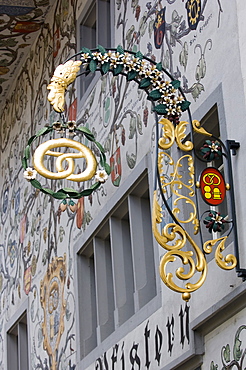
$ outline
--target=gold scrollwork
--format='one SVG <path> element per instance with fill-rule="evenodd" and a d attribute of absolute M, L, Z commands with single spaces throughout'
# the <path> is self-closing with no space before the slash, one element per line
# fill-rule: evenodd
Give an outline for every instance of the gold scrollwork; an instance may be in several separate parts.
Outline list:
<path fill-rule="evenodd" d="M 193 120 L 192 123 L 193 128 L 195 132 L 200 134 L 208 136 L 212 136 L 212 134 L 208 132 L 202 127 L 201 126 L 200 122 L 197 120 Z"/>
<path fill-rule="evenodd" d="M 188 140 L 183 143 L 183 139 L 188 135 L 184 132 L 186 131 L 186 127 L 188 124 L 188 122 L 184 121 L 180 121 L 178 125 L 176 126 L 175 131 L 175 135 L 177 144 L 180 149 L 184 151 L 191 151 L 193 148 L 193 144 L 190 140 L 189 142 Z"/>
<path fill-rule="evenodd" d="M 187 134 L 185 133 L 188 122 L 184 121 L 179 122 L 179 123 L 174 129 L 174 126 L 172 122 L 165 118 L 164 118 L 159 121 L 159 123 L 163 125 L 163 135 L 159 140 L 159 147 L 164 150 L 168 149 L 173 145 L 175 140 L 180 149 L 184 151 L 191 151 L 193 148 L 193 144 L 192 142 L 187 140 L 188 141 L 183 142 L 183 140 L 186 136 Z"/>
<path fill-rule="evenodd" d="M 172 123 L 172 122 L 165 118 L 162 118 L 159 123 L 160 123 L 164 126 L 162 127 L 163 135 L 159 140 L 159 147 L 164 150 L 169 149 L 173 144 L 175 140 L 175 131 L 174 126 Z"/>
<path fill-rule="evenodd" d="M 212 248 L 218 243 L 215 253 L 215 260 L 218 266 L 223 269 L 226 270 L 230 270 L 236 267 L 237 263 L 237 260 L 235 256 L 231 254 L 229 254 L 224 257 L 221 252 L 225 249 L 225 243 L 228 237 L 229 236 L 225 236 L 223 237 L 206 241 L 203 246 L 203 248 L 204 252 L 208 254 L 212 252 Z"/>
<path fill-rule="evenodd" d="M 43 176 L 50 179 L 65 179 L 77 182 L 85 181 L 90 179 L 96 174 L 97 163 L 94 155 L 90 149 L 84 145 L 80 143 L 70 139 L 62 138 L 57 139 L 53 139 L 43 143 L 35 150 L 33 158 L 34 167 L 37 172 Z M 44 164 L 44 155 L 48 155 L 57 157 L 56 165 L 57 173 L 52 172 L 47 169 Z M 87 165 L 86 169 L 80 174 L 73 174 L 75 167 L 74 158 L 85 158 Z M 76 153 L 64 153 L 52 151 L 49 149 L 57 148 L 60 147 L 66 147 L 77 150 L 79 151 Z M 68 168 L 64 170 L 63 163 L 65 160 L 68 165 Z"/>
<path fill-rule="evenodd" d="M 191 293 L 201 287 L 206 278 L 207 272 L 207 266 L 205 258 L 202 252 L 187 232 L 179 225 L 175 223 L 170 223 L 164 226 L 160 234 L 157 224 L 160 224 L 162 219 L 161 208 L 157 200 L 155 191 L 154 193 L 152 227 L 154 236 L 159 244 L 168 251 L 162 258 L 161 260 L 159 269 L 161 278 L 166 285 L 171 289 L 182 294 L 182 298 L 187 301 L 190 299 Z M 186 283 L 184 287 L 179 287 L 173 280 L 173 274 L 166 271 L 167 263 L 176 261 L 176 257 L 180 258 L 184 266 L 188 266 L 188 272 L 185 272 L 185 267 L 179 267 L 176 271 L 176 277 L 181 280 L 187 280 L 192 278 L 196 272 L 202 273 L 201 274 L 196 283 Z M 184 251 L 180 250 L 188 243 L 192 246 L 196 257 L 196 262 L 193 257 L 193 251 Z"/>
<path fill-rule="evenodd" d="M 176 195 L 176 199 L 174 201 L 174 206 L 177 206 L 178 202 L 182 201 L 188 204 L 192 207 L 192 211 L 187 219 L 183 220 L 179 219 L 178 215 L 180 212 L 180 208 L 177 207 L 173 208 L 172 212 L 178 222 L 183 223 L 188 223 L 192 222 L 194 225 L 194 233 L 197 234 L 199 230 L 199 222 L 197 218 L 197 209 L 194 201 L 189 198 L 194 196 L 194 165 L 192 156 L 187 154 L 179 158 L 175 165 L 171 156 L 165 152 L 160 152 L 158 158 L 158 166 L 160 174 L 161 184 L 163 192 L 165 193 L 167 186 L 170 186 L 171 192 Z M 179 168 L 183 167 L 181 162 L 185 159 L 187 159 L 188 163 L 189 179 L 187 184 L 180 180 L 184 177 L 179 173 Z M 165 176 L 164 171 L 163 161 L 166 155 L 167 159 L 168 157 L 169 164 L 174 166 L 174 171 L 170 175 L 171 180 L 167 182 L 167 177 Z M 179 189 L 182 189 L 185 188 L 189 191 L 188 196 L 179 193 Z"/>

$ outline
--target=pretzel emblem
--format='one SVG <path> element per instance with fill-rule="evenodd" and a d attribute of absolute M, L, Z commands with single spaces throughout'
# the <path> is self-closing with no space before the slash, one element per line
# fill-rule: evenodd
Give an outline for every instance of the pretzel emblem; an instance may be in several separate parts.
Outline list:
<path fill-rule="evenodd" d="M 46 178 L 53 179 L 65 179 L 73 181 L 78 182 L 86 181 L 92 178 L 96 174 L 97 163 L 94 155 L 90 149 L 84 145 L 80 143 L 70 139 L 62 138 L 47 141 L 43 143 L 35 150 L 33 158 L 33 164 L 35 169 L 38 173 Z M 44 164 L 44 159 L 45 155 L 57 157 L 56 164 L 56 168 L 58 172 L 52 172 L 47 169 Z M 87 164 L 86 168 L 83 172 L 78 174 L 74 174 L 75 165 L 74 158 L 84 158 Z M 61 147 L 65 147 L 77 150 L 79 152 L 67 152 L 65 153 L 53 151 L 50 149 L 58 148 Z M 66 170 L 64 164 L 64 160 L 67 165 L 68 163 L 68 167 Z"/>

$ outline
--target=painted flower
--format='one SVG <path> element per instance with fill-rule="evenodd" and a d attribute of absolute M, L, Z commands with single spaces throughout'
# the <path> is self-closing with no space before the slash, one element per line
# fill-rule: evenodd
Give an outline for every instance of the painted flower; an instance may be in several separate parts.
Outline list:
<path fill-rule="evenodd" d="M 36 178 L 37 172 L 37 171 L 30 167 L 27 167 L 25 171 L 24 172 L 24 178 L 30 181 L 31 180 Z"/>
<path fill-rule="evenodd" d="M 223 230 L 224 230 L 225 225 L 223 224 L 228 223 L 228 215 L 226 216 L 222 215 L 218 212 L 211 210 L 208 215 L 203 222 L 204 222 L 210 233 L 215 232 L 220 232 Z"/>
<path fill-rule="evenodd" d="M 53 125 L 53 129 L 55 129 L 57 131 L 62 131 L 62 127 L 63 129 L 62 124 L 62 123 L 58 121 L 59 122 L 54 122 Z"/>
<path fill-rule="evenodd" d="M 76 122 L 74 121 L 68 121 L 67 124 L 67 128 L 70 130 L 68 131 L 72 131 L 76 129 Z"/>
<path fill-rule="evenodd" d="M 81 54 L 81 58 L 85 63 L 92 58 L 90 56 L 89 54 L 90 53 L 83 53 Z"/>
<path fill-rule="evenodd" d="M 100 59 L 102 55 L 100 52 L 94 52 L 93 55 L 93 59 L 96 60 L 96 59 L 99 60 L 100 60 Z"/>
<path fill-rule="evenodd" d="M 100 182 L 103 183 L 108 179 L 108 176 L 105 170 L 98 170 L 95 175 L 95 180 Z"/>
<path fill-rule="evenodd" d="M 104 63 L 109 61 L 109 56 L 106 54 L 101 55 L 103 54 L 101 54 L 98 58 L 98 60 L 102 63 L 100 64 L 104 64 Z"/>

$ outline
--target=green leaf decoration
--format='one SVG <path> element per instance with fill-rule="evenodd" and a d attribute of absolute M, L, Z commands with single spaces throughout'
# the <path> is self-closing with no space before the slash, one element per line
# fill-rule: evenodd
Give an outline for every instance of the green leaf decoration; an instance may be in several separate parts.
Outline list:
<path fill-rule="evenodd" d="M 137 71 L 133 70 L 132 70 L 128 72 L 127 77 L 127 81 L 129 81 L 133 80 L 137 77 L 138 73 Z"/>
<path fill-rule="evenodd" d="M 246 329 L 246 326 L 244 325 L 243 325 L 239 327 L 236 333 L 234 342 L 233 353 L 233 357 L 235 361 L 239 361 L 243 353 L 243 350 L 241 348 L 242 341 L 239 338 L 241 331 Z"/>
<path fill-rule="evenodd" d="M 93 141 L 93 142 L 95 141 L 95 137 L 94 136 L 91 132 L 90 130 L 89 130 L 85 127 L 78 127 L 75 129 L 83 133 L 85 136 L 89 141 Z"/>
<path fill-rule="evenodd" d="M 42 127 L 44 128 L 40 129 L 36 135 L 36 137 L 42 136 L 43 135 L 51 131 L 52 131 L 53 128 L 51 127 Z"/>
<path fill-rule="evenodd" d="M 191 103 L 189 101 L 185 100 L 183 102 L 182 100 L 181 106 L 180 104 L 181 109 L 183 112 L 188 109 Z"/>
<path fill-rule="evenodd" d="M 230 347 L 228 343 L 225 348 L 224 346 L 222 350 L 222 351 L 224 359 L 226 363 L 230 362 Z"/>
<path fill-rule="evenodd" d="M 106 50 L 103 46 L 99 45 L 98 44 L 98 49 L 101 54 L 104 55 L 107 51 Z"/>
<path fill-rule="evenodd" d="M 66 188 L 60 189 L 67 193 L 72 192 L 76 193 L 77 195 L 78 193 L 79 192 L 73 189 L 74 188 L 70 188 L 64 187 Z"/>
<path fill-rule="evenodd" d="M 91 186 L 90 189 L 90 190 L 94 190 L 100 187 L 101 183 L 99 182 L 97 182 Z"/>
<path fill-rule="evenodd" d="M 35 179 L 31 179 L 30 182 L 32 185 L 34 187 L 41 190 L 42 188 L 42 186 L 39 181 Z"/>
<path fill-rule="evenodd" d="M 101 69 L 102 73 L 105 74 L 109 71 L 110 67 L 110 63 L 109 62 L 105 62 L 107 63 L 102 64 Z"/>
<path fill-rule="evenodd" d="M 35 135 L 33 136 L 30 138 L 29 137 L 28 143 L 29 147 L 36 138 L 36 135 Z"/>
<path fill-rule="evenodd" d="M 113 69 L 113 74 L 114 76 L 119 75 L 122 71 L 124 67 L 124 65 L 123 64 L 119 64 L 116 66 L 117 67 Z"/>
<path fill-rule="evenodd" d="M 158 89 L 154 89 L 156 90 L 152 90 L 149 94 L 149 97 L 153 100 L 155 101 L 160 99 L 162 95 L 160 91 Z"/>
<path fill-rule="evenodd" d="M 59 193 L 62 193 L 66 195 L 67 198 L 67 195 L 72 198 L 73 198 L 79 195 L 80 193 L 77 191 L 71 188 L 63 188 L 59 190 Z"/>
<path fill-rule="evenodd" d="M 64 201 L 67 197 L 67 195 L 66 194 L 59 191 L 55 193 L 54 192 L 53 197 L 56 199 L 64 199 Z"/>
<path fill-rule="evenodd" d="M 29 159 L 30 155 L 30 147 L 31 146 L 27 145 L 24 152 L 24 157 L 27 159 Z"/>
<path fill-rule="evenodd" d="M 162 64 L 161 62 L 160 62 L 156 64 L 156 68 L 158 71 L 162 71 L 162 67 L 163 69 Z"/>
<path fill-rule="evenodd" d="M 27 163 L 27 159 L 25 158 L 26 157 L 22 158 L 22 166 L 24 169 L 25 171 L 28 166 Z"/>
<path fill-rule="evenodd" d="M 92 54 L 91 50 L 85 47 L 83 47 L 81 51 L 83 52 L 81 53 L 90 54 L 88 55 L 92 56 Z"/>
<path fill-rule="evenodd" d="M 111 167 L 110 166 L 108 163 L 105 163 L 104 167 L 107 174 L 110 175 L 111 171 Z"/>
<path fill-rule="evenodd" d="M 140 135 L 143 135 L 142 126 L 142 122 L 140 114 L 138 114 L 137 119 L 137 125 L 138 131 Z"/>
<path fill-rule="evenodd" d="M 92 136 L 94 136 L 92 133 L 87 127 L 83 126 L 79 126 L 78 128 L 77 126 L 77 130 L 78 130 L 84 133 L 88 134 Z"/>
<path fill-rule="evenodd" d="M 218 370 L 218 365 L 217 364 L 215 365 L 213 361 L 212 361 L 210 365 L 210 370 Z"/>
<path fill-rule="evenodd" d="M 155 106 L 153 110 L 158 114 L 165 115 L 167 112 L 167 108 L 165 104 L 160 104 L 156 106 Z"/>
<path fill-rule="evenodd" d="M 46 188 L 42 188 L 40 189 L 43 193 L 48 194 L 52 196 L 54 196 L 55 192 L 50 189 Z"/>
<path fill-rule="evenodd" d="M 125 53 L 123 47 L 120 45 L 118 45 L 117 48 L 117 52 L 120 54 L 124 54 Z"/>
<path fill-rule="evenodd" d="M 78 199 L 82 197 L 91 195 L 93 191 L 93 189 L 87 189 L 83 191 L 82 191 L 79 196 L 75 196 L 72 198 L 77 199 Z"/>
<path fill-rule="evenodd" d="M 100 165 L 100 166 L 105 167 L 106 159 L 106 157 L 104 153 L 102 152 L 101 151 L 100 158 L 100 163 L 99 161 Z"/>
<path fill-rule="evenodd" d="M 140 59 L 141 61 L 143 59 L 143 55 L 139 50 L 136 54 L 136 57 Z"/>
<path fill-rule="evenodd" d="M 139 87 L 142 89 L 148 88 L 150 86 L 151 82 L 150 78 L 148 76 L 147 78 L 143 78 L 140 82 Z"/>
<path fill-rule="evenodd" d="M 95 142 L 95 143 L 101 152 L 104 153 L 104 149 L 100 143 L 96 141 Z"/>
<path fill-rule="evenodd" d="M 175 80 L 171 81 L 172 86 L 176 89 L 178 89 L 180 86 L 180 81 L 178 80 Z"/>
<path fill-rule="evenodd" d="M 95 60 L 93 59 L 92 59 L 89 64 L 89 68 L 91 72 L 95 72 L 97 69 L 97 64 Z"/>

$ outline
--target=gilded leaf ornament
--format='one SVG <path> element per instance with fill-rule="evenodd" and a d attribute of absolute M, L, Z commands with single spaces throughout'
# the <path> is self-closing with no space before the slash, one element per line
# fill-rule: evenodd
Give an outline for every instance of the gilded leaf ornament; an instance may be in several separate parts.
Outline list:
<path fill-rule="evenodd" d="M 231 254 L 227 254 L 224 258 L 221 252 L 225 249 L 225 243 L 228 237 L 226 236 L 220 238 L 209 240 L 204 243 L 203 248 L 204 252 L 208 254 L 212 252 L 212 248 L 217 244 L 218 244 L 215 252 L 215 260 L 218 266 L 223 269 L 225 270 L 229 270 L 234 269 L 237 263 L 237 260 L 235 256 Z"/>
<path fill-rule="evenodd" d="M 74 61 L 70 60 L 64 64 L 59 65 L 55 70 L 52 78 L 51 79 L 51 83 L 46 88 L 51 91 L 48 95 L 48 100 L 53 106 L 54 110 L 58 112 L 63 112 L 65 103 L 65 92 L 69 84 L 71 84 L 76 78 L 77 72 L 78 72 L 83 61 Z"/>
<path fill-rule="evenodd" d="M 162 129 L 163 131 L 163 135 L 159 140 L 159 147 L 164 150 L 168 149 L 174 144 L 175 138 L 175 130 L 173 125 L 171 121 L 165 118 L 162 118 L 159 123 L 163 125 Z"/>
<path fill-rule="evenodd" d="M 187 140 L 183 144 L 183 139 L 187 136 L 186 132 L 186 128 L 188 124 L 188 122 L 184 121 L 179 122 L 177 126 L 175 128 L 171 121 L 165 118 L 163 118 L 158 122 L 163 125 L 162 129 L 163 131 L 163 135 L 159 140 L 159 147 L 164 150 L 171 148 L 175 141 L 180 149 L 184 151 L 191 151 L 193 148 L 193 144 L 192 142 Z"/>
<path fill-rule="evenodd" d="M 208 132 L 203 128 L 198 120 L 193 120 L 192 123 L 193 128 L 196 133 L 202 134 L 206 136 L 212 136 L 212 134 Z"/>
<path fill-rule="evenodd" d="M 184 121 L 182 121 L 176 126 L 175 131 L 175 135 L 177 144 L 180 149 L 184 151 L 191 151 L 193 148 L 193 144 L 190 140 L 189 142 L 188 140 L 183 143 L 183 139 L 187 136 L 186 129 L 188 122 Z"/>

